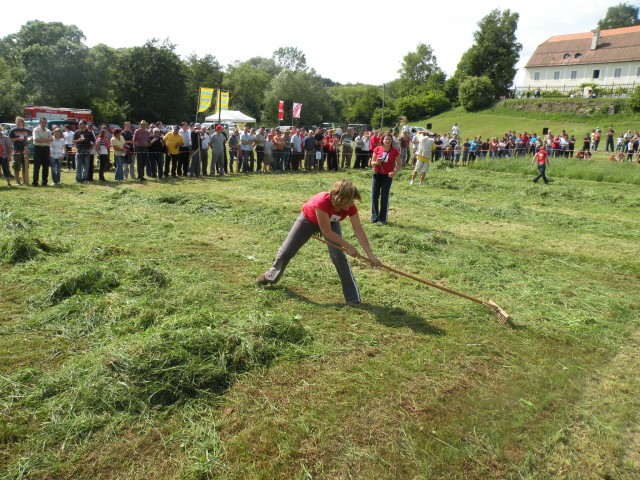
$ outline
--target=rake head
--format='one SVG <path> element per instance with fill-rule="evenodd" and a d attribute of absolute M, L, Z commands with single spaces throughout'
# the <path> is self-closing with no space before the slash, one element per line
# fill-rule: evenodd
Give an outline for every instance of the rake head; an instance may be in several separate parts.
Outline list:
<path fill-rule="evenodd" d="M 510 317 L 504 309 L 503 309 L 490 299 L 487 303 L 489 307 L 493 309 L 498 318 L 498 322 L 502 325 L 503 325 L 507 322 Z"/>

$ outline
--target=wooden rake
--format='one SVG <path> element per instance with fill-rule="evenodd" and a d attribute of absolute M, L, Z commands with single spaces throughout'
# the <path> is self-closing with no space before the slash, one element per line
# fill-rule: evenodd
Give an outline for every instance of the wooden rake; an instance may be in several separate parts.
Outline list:
<path fill-rule="evenodd" d="M 420 278 L 392 267 L 380 263 L 379 266 L 387 270 L 435 288 L 480 304 L 489 308 L 495 313 L 498 318 L 498 322 L 503 325 L 507 322 L 510 316 L 507 312 L 490 299 L 489 301 L 485 301 L 443 286 Z M 318 236 L 314 235 L 313 238 L 332 247 L 342 251 L 346 253 L 346 249 L 343 247 Z M 357 253 L 354 257 L 366 261 L 370 260 L 366 257 Z"/>

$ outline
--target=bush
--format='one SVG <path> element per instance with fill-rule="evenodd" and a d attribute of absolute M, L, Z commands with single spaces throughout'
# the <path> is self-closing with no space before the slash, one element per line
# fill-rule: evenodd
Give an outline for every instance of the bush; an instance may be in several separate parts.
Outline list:
<path fill-rule="evenodd" d="M 397 100 L 395 108 L 396 112 L 400 115 L 406 116 L 410 119 L 416 119 L 434 116 L 450 108 L 451 104 L 443 91 L 432 91 L 427 93 L 405 96 Z"/>
<path fill-rule="evenodd" d="M 628 101 L 628 109 L 635 113 L 640 112 L 640 87 L 636 87 L 633 93 L 630 97 Z"/>
<path fill-rule="evenodd" d="M 493 102 L 495 93 L 493 85 L 491 81 L 488 77 L 485 76 L 481 77 L 469 77 L 462 81 L 459 88 L 459 99 L 462 106 L 468 111 L 476 111 L 488 106 Z"/>

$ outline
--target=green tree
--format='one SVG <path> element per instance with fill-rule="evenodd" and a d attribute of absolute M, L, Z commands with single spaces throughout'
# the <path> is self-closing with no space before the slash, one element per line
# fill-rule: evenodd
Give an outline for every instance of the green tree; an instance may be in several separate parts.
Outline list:
<path fill-rule="evenodd" d="M 468 77 L 459 84 L 459 99 L 462 106 L 468 111 L 476 111 L 481 109 L 490 105 L 495 97 L 493 84 L 490 78 L 486 76 L 481 77 Z"/>
<path fill-rule="evenodd" d="M 502 12 L 498 9 L 494 9 L 478 23 L 479 28 L 474 34 L 474 43 L 463 55 L 457 67 L 455 75 L 460 82 L 469 77 L 487 76 L 492 82 L 495 96 L 506 95 L 514 79 L 522 45 L 517 42 L 516 32 L 519 16 L 520 15 L 507 9 Z"/>
<path fill-rule="evenodd" d="M 201 58 L 197 57 L 194 53 L 186 58 L 187 84 L 188 98 L 198 98 L 200 87 L 218 88 L 219 84 L 223 77 L 221 66 L 215 56 L 208 54 Z M 212 108 L 215 108 L 215 102 L 212 102 Z"/>
<path fill-rule="evenodd" d="M 25 72 L 23 83 L 29 95 L 29 101 L 63 106 L 90 107 L 90 94 L 87 82 L 87 68 L 88 48 L 82 43 L 85 38 L 83 32 L 73 25 L 68 26 L 58 22 L 47 23 L 35 20 L 26 23 L 14 37 L 16 47 L 20 53 L 21 62 Z"/>
<path fill-rule="evenodd" d="M 166 41 L 161 43 L 153 38 L 143 46 L 127 49 L 122 55 L 117 66 L 116 90 L 118 104 L 128 104 L 131 108 L 131 118 L 137 121 L 144 119 L 148 121 L 162 120 L 168 123 L 174 123 L 187 118 L 193 118 L 198 99 L 189 97 L 187 89 L 187 77 L 185 70 L 184 63 L 174 51 L 175 46 Z"/>
<path fill-rule="evenodd" d="M 292 102 L 302 103 L 301 119 L 296 119 L 295 123 L 305 125 L 317 124 L 325 121 L 334 119 L 336 112 L 335 106 L 327 89 L 322 83 L 322 78 L 312 69 L 308 71 L 302 71 L 282 70 L 270 83 L 264 98 L 264 104 L 261 117 L 264 122 L 277 123 L 278 102 L 283 100 L 285 105 L 284 118 L 284 124 L 293 124 L 292 113 Z"/>
<path fill-rule="evenodd" d="M 640 24 L 639 13 L 639 7 L 625 3 L 622 3 L 608 8 L 605 17 L 598 22 L 598 28 L 602 30 L 620 28 L 632 26 Z"/>
<path fill-rule="evenodd" d="M 224 87 L 230 91 L 230 109 L 239 110 L 246 114 L 258 119 L 260 117 L 264 102 L 264 97 L 266 89 L 270 81 L 280 70 L 272 60 L 260 57 L 255 57 L 243 62 L 237 61 L 227 67 L 227 73 L 224 78 Z"/>
<path fill-rule="evenodd" d="M 272 53 L 272 58 L 276 64 L 283 69 L 289 69 L 295 71 L 303 71 L 307 70 L 306 58 L 304 53 L 295 47 L 281 47 Z"/>
<path fill-rule="evenodd" d="M 343 120 L 348 123 L 369 123 L 375 109 L 381 106 L 381 88 L 369 85 L 358 84 L 356 85 L 346 85 L 330 87 L 329 91 L 334 100 L 337 110 L 337 116 L 339 120 Z"/>
<path fill-rule="evenodd" d="M 423 43 L 419 43 L 415 51 L 407 53 L 403 58 L 402 65 L 398 72 L 405 91 L 409 91 L 413 89 L 424 85 L 435 75 L 439 75 L 442 79 L 442 83 L 444 83 L 444 75 L 438 66 L 436 58 L 431 47 Z"/>

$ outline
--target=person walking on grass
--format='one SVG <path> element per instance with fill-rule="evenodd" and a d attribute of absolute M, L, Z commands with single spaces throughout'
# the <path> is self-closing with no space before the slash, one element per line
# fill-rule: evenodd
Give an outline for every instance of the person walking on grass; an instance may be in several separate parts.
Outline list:
<path fill-rule="evenodd" d="M 548 155 L 544 145 L 540 147 L 538 152 L 533 156 L 531 164 L 533 166 L 537 159 L 537 163 L 539 174 L 532 180 L 536 184 L 541 177 L 546 184 L 550 183 L 549 182 L 545 174 L 546 168 L 549 164 Z"/>
<path fill-rule="evenodd" d="M 422 186 L 426 175 L 429 171 L 430 163 L 432 159 L 433 153 L 435 150 L 435 145 L 434 141 L 429 134 L 425 134 L 419 144 L 417 155 L 417 161 L 409 183 L 412 186 L 418 173 L 422 174 L 418 185 Z"/>
<path fill-rule="evenodd" d="M 357 249 L 351 244 L 342 238 L 341 221 L 349 217 L 355 235 L 373 266 L 379 266 L 379 261 L 373 253 L 366 234 L 362 226 L 356 205 L 355 200 L 362 201 L 360 193 L 352 181 L 342 179 L 336 182 L 329 192 L 320 192 L 309 199 L 302 207 L 302 211 L 292 227 L 286 239 L 278 251 L 272 266 L 264 274 L 259 276 L 256 281 L 260 285 L 266 285 L 276 283 L 282 276 L 288 264 L 302 246 L 315 234 L 321 232 L 326 239 L 334 244 L 345 248 L 346 253 L 352 256 L 357 256 Z M 328 246 L 329 254 L 341 281 L 344 298 L 349 305 L 359 305 L 362 300 L 344 251 Z"/>

